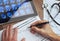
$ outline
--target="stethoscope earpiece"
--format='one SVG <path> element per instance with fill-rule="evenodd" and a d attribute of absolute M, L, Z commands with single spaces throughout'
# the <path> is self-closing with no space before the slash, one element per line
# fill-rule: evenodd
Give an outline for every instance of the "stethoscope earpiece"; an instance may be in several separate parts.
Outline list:
<path fill-rule="evenodd" d="M 47 8 L 48 6 L 48 4 L 46 3 L 42 5 L 42 8 Z"/>

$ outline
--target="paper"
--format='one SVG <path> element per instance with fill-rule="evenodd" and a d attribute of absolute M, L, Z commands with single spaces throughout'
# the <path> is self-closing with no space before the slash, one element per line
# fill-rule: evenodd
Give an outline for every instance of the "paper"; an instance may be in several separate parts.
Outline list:
<path fill-rule="evenodd" d="M 26 41 L 49 41 L 49 40 L 45 38 L 40 35 L 36 34 L 32 34 L 30 31 L 29 26 L 34 22 L 38 20 L 40 20 L 40 19 L 37 15 L 36 17 L 32 17 L 24 21 L 18 23 L 13 26 L 16 27 L 19 25 L 18 29 L 19 27 L 19 29 L 18 33 L 19 31 L 18 36 L 18 41 L 20 41 L 24 36 L 26 39 Z"/>
<path fill-rule="evenodd" d="M 26 41 L 51 41 L 45 38 L 40 35 L 39 36 L 36 32 L 36 34 L 32 34 L 30 31 L 30 28 L 29 28 L 32 23 L 38 20 L 39 20 L 41 19 L 37 16 L 34 17 L 32 17 L 25 20 L 17 23 L 13 25 L 13 29 L 14 28 L 18 26 L 19 30 L 18 31 L 18 35 L 17 40 L 20 41 L 21 41 L 22 38 L 25 37 Z M 0 30 L 0 41 L 1 41 L 2 30 L 1 32 Z"/>
<path fill-rule="evenodd" d="M 52 29 L 56 34 L 60 36 L 60 26 L 59 26 L 53 21 L 52 20 L 50 16 L 48 14 L 45 8 L 44 10 L 44 19 L 50 21 L 51 21 L 50 24 Z M 49 11 L 51 10 L 51 5 L 55 3 L 58 3 L 60 1 L 52 0 L 44 0 L 43 4 L 44 2 L 44 4 L 48 4 L 48 7 L 47 7 Z M 53 7 L 52 12 L 50 12 L 52 16 L 53 17 L 57 14 L 58 10 L 57 11 L 55 7 Z M 60 25 L 60 14 L 55 18 L 54 18 Z"/>

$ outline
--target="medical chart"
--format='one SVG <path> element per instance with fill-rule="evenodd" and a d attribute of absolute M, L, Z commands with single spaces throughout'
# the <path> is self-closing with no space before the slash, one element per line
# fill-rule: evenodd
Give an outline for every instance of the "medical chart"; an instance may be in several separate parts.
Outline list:
<path fill-rule="evenodd" d="M 18 41 L 19 41 L 23 38 L 25 37 L 26 39 L 26 41 L 50 41 L 50 40 L 45 38 L 40 35 L 39 36 L 36 32 L 36 34 L 32 34 L 30 31 L 30 28 L 29 28 L 32 23 L 38 20 L 39 20 L 41 19 L 37 16 L 33 17 L 32 17 L 28 19 L 21 22 L 19 22 L 12 27 L 16 27 L 19 26 L 18 29 L 19 27 L 18 36 Z"/>

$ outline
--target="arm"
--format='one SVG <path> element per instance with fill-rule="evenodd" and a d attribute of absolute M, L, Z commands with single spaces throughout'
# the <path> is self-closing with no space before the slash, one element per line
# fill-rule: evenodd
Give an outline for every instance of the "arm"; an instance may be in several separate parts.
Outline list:
<path fill-rule="evenodd" d="M 51 39 L 53 41 L 60 41 L 60 36 L 59 36 L 55 34 L 53 35 L 49 35 L 49 39 Z"/>

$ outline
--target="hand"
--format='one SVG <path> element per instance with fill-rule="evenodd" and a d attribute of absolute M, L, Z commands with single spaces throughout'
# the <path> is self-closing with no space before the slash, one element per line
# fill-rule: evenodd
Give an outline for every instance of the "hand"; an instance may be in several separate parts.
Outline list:
<path fill-rule="evenodd" d="M 17 41 L 17 40 L 18 28 L 14 28 L 13 30 L 12 25 L 8 25 L 5 29 L 2 34 L 2 41 Z M 25 41 L 25 38 L 24 38 L 20 41 Z"/>
<path fill-rule="evenodd" d="M 41 20 L 37 21 L 33 23 L 32 23 L 31 27 L 32 25 L 31 29 L 31 31 L 34 35 L 34 33 L 38 33 L 38 34 L 42 35 L 42 36 L 47 38 L 51 36 L 56 36 L 56 35 L 52 30 L 49 24 L 46 24 L 39 28 L 35 26 L 32 26 L 34 25 L 46 22 L 49 22 L 44 20 L 39 21 Z"/>

